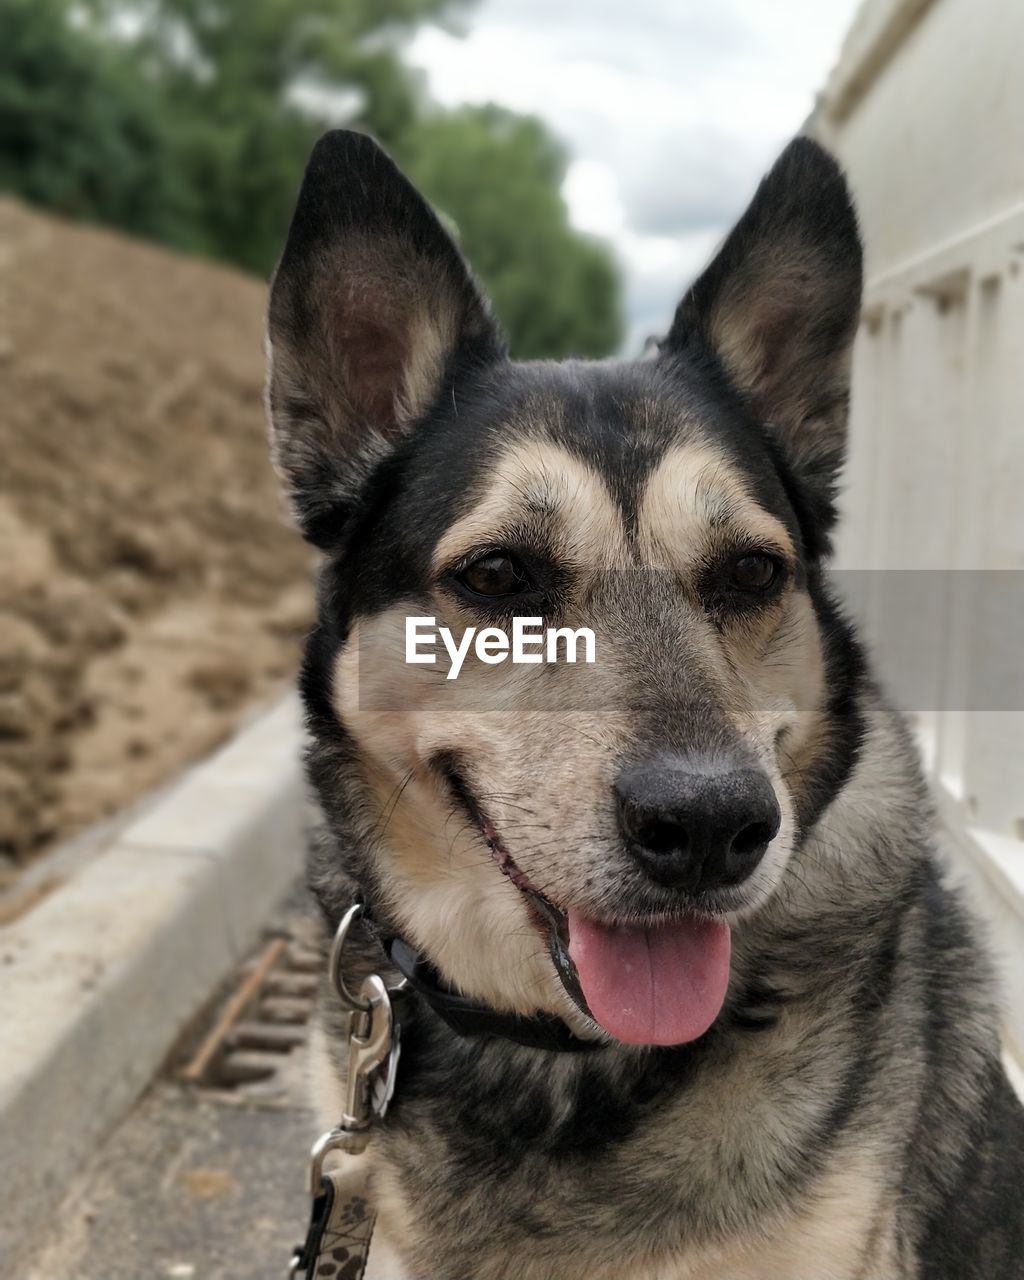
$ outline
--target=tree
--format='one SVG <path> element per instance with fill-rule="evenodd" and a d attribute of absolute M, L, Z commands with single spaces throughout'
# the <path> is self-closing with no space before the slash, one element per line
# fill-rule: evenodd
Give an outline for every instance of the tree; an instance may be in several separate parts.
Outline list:
<path fill-rule="evenodd" d="M 125 50 L 69 24 L 66 0 L 0 0 L 0 187 L 13 190 L 32 201 L 74 217 L 113 224 L 174 244 L 188 245 L 195 212 L 188 188 L 180 175 L 165 124 L 162 103 L 146 88 Z"/>
<path fill-rule="evenodd" d="M 560 190 L 566 163 L 564 153 L 540 121 L 491 106 L 430 114 L 414 129 L 403 135 L 397 156 L 427 197 L 454 222 L 461 246 L 494 300 L 496 313 L 510 335 L 513 353 L 521 358 L 607 355 L 622 341 L 622 322 L 618 271 L 608 248 L 572 229 Z"/>
<path fill-rule="evenodd" d="M 364 128 L 393 148 L 414 123 L 419 108 L 416 82 L 401 61 L 402 44 L 411 29 L 427 19 L 444 19 L 466 8 L 466 0 L 81 0 L 94 29 L 127 43 L 141 73 L 159 94 L 183 182 L 199 204 L 192 248 L 266 274 L 281 248 L 305 161 L 313 144 L 339 111 L 346 110 L 350 126 Z"/>
<path fill-rule="evenodd" d="M 490 291 L 515 353 L 523 357 L 607 354 L 621 338 L 617 272 L 606 247 L 572 230 L 559 192 L 566 157 L 539 121 L 488 106 L 447 113 L 428 108 L 416 78 L 402 62 L 403 41 L 416 23 L 451 19 L 471 0 L 0 0 L 0 185 L 69 215 L 105 223 L 266 274 L 282 246 L 303 167 L 315 138 L 345 113 L 346 123 L 376 135 L 456 226 L 464 248 Z"/>

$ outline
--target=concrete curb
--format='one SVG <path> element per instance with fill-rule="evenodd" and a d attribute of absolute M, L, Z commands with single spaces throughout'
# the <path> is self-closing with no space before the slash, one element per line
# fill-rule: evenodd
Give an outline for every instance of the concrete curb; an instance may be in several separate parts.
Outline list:
<path fill-rule="evenodd" d="M 270 909 L 292 886 L 301 866 L 305 831 L 304 792 L 300 763 L 301 729 L 298 702 L 291 696 L 244 729 L 216 755 L 190 771 L 68 883 L 0 933 L 0 1255 L 10 1263 L 43 1234 L 75 1172 L 146 1087 L 185 1024 L 254 943 Z"/>

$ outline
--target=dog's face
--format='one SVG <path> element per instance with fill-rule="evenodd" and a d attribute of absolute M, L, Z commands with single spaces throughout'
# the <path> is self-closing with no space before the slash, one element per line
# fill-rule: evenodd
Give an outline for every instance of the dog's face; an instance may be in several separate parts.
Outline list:
<path fill-rule="evenodd" d="M 269 401 L 274 451 L 304 533 L 326 551 L 318 626 L 310 641 L 303 684 L 315 737 L 313 776 L 352 873 L 384 914 L 460 989 L 505 1010 L 589 1014 L 612 1036 L 631 1043 L 676 1043 L 700 1036 L 720 1012 L 728 984 L 730 934 L 778 888 L 794 845 L 826 800 L 837 775 L 835 663 L 818 583 L 843 447 L 849 347 L 859 307 L 861 260 L 855 221 L 840 171 L 814 143 L 796 142 L 783 155 L 711 266 L 685 297 L 658 358 L 634 363 L 513 364 L 459 255 L 430 210 L 369 139 L 334 133 L 315 150 L 271 298 Z M 493 646 L 467 650 L 454 680 L 442 645 L 434 664 L 406 661 L 407 618 L 432 618 L 459 642 L 469 627 L 513 630 L 516 617 L 594 633 L 594 663 L 559 660 L 514 664 Z"/>

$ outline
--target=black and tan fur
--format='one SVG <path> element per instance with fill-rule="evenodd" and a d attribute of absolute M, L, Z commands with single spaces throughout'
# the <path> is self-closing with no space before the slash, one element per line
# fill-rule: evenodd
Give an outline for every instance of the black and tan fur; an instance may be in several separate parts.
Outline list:
<path fill-rule="evenodd" d="M 419 947 L 452 986 L 497 1010 L 557 1013 L 582 1036 L 598 1034 L 563 989 L 524 897 L 491 857 L 490 832 L 546 898 L 609 919 L 657 918 L 680 908 L 678 891 L 649 881 L 624 849 L 611 794 L 617 777 L 638 758 L 740 756 L 771 779 L 782 824 L 750 878 L 695 904 L 733 923 L 733 961 L 726 1005 L 708 1033 L 689 1045 L 558 1054 L 495 1040 L 462 1039 L 422 1008 L 408 1021 L 398 1096 L 370 1154 L 382 1229 L 420 1280 L 1005 1280 L 1024 1276 L 1024 1122 L 1002 1071 L 990 974 L 970 919 L 939 875 L 926 793 L 906 730 L 876 688 L 855 636 L 823 585 L 845 430 L 849 351 L 860 307 L 861 249 L 845 183 L 833 160 L 805 139 L 787 148 L 709 269 L 687 293 L 657 358 L 638 362 L 511 363 L 484 301 L 435 215 L 369 139 L 335 132 L 315 149 L 271 296 L 269 397 L 274 453 L 305 535 L 323 550 L 318 622 L 308 642 L 302 685 L 313 740 L 308 766 L 328 827 L 311 875 L 329 927 L 359 884 L 381 920 Z M 454 629 L 491 622 L 453 589 L 453 576 L 482 549 L 510 547 L 536 567 L 540 611 L 557 625 L 594 626 L 601 646 L 595 667 L 486 667 L 470 660 L 455 683 L 438 667 L 404 666 L 396 650 L 405 615 L 433 615 Z M 782 577 L 763 600 L 735 599 L 721 568 L 747 549 L 771 552 Z M 325 1106 L 340 1097 L 340 1038 L 328 1015 L 322 1045 Z"/>

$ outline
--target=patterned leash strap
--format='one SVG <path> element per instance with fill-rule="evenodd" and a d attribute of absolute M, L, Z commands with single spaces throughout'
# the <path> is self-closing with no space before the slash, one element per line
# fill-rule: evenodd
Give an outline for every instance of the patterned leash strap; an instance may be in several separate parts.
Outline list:
<path fill-rule="evenodd" d="M 336 1170 L 322 1175 L 320 1192 L 313 1200 L 311 1219 L 306 1240 L 295 1252 L 290 1274 L 306 1276 L 306 1280 L 363 1280 L 370 1248 L 375 1219 L 368 1200 L 366 1183 L 362 1172 Z"/>
<path fill-rule="evenodd" d="M 371 1206 L 365 1160 L 351 1159 L 362 1155 L 371 1139 L 373 1126 L 383 1119 L 393 1094 L 400 1049 L 400 1028 L 393 1016 L 391 999 L 402 987 L 388 989 L 378 974 L 365 977 L 356 996 L 347 987 L 344 974 L 344 948 L 350 927 L 363 911 L 358 902 L 349 909 L 339 925 L 330 956 L 330 976 L 335 991 L 349 1015 L 348 1058 L 345 1111 L 338 1125 L 320 1137 L 312 1149 L 310 1178 L 311 1214 L 305 1242 L 295 1249 L 288 1275 L 309 1280 L 363 1280 L 375 1221 Z M 334 1152 L 350 1156 L 339 1168 L 325 1170 L 325 1159 Z"/>

